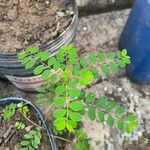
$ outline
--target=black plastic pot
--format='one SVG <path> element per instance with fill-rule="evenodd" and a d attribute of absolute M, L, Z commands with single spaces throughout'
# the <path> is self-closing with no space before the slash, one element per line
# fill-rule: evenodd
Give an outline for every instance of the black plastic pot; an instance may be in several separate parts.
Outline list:
<path fill-rule="evenodd" d="M 0 107 L 5 107 L 5 106 L 10 104 L 11 103 L 16 103 L 23 102 L 27 104 L 28 105 L 33 108 L 38 115 L 42 122 L 44 127 L 45 127 L 45 129 L 49 138 L 49 142 L 51 147 L 51 150 L 58 150 L 55 140 L 55 138 L 53 136 L 52 130 L 50 128 L 47 124 L 45 120 L 44 116 L 41 110 L 35 105 L 29 101 L 21 98 L 10 97 L 10 98 L 1 99 L 0 102 Z"/>
<path fill-rule="evenodd" d="M 43 45 L 39 46 L 40 49 L 44 51 L 48 51 L 51 52 L 52 55 L 54 55 L 56 54 L 58 49 L 63 45 L 67 44 L 71 42 L 75 36 L 78 22 L 78 12 L 76 0 L 66 0 L 71 4 L 72 4 L 73 9 L 75 13 L 73 17 L 72 22 L 70 24 L 63 33 L 61 33 L 58 37 L 51 41 L 50 41 L 45 45 Z M 11 54 L 7 53 L 0 53 L 0 73 L 4 74 L 5 75 L 9 75 L 21 77 L 28 77 L 33 75 L 33 72 L 28 70 L 25 70 L 24 66 L 21 63 L 17 58 L 17 57 L 16 53 Z"/>

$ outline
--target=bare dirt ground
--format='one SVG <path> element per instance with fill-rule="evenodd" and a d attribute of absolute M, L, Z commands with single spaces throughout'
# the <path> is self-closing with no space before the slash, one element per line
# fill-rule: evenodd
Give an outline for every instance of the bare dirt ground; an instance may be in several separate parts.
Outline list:
<path fill-rule="evenodd" d="M 110 78 L 103 77 L 102 82 L 91 86 L 91 87 L 85 90 L 95 92 L 98 96 L 105 94 L 109 95 L 117 100 L 117 101 L 126 105 L 130 112 L 137 113 L 140 126 L 133 134 L 129 135 L 124 134 L 115 129 L 110 129 L 105 125 L 96 122 L 92 122 L 85 116 L 83 124 L 84 130 L 86 130 L 90 139 L 91 149 L 94 150 L 136 150 L 134 149 L 141 150 L 150 150 L 150 137 L 149 139 L 150 131 L 150 86 L 144 86 L 133 83 L 127 78 L 124 71 L 117 75 L 117 80 L 114 76 Z M 129 14 L 130 10 L 121 10 L 123 11 L 118 11 L 96 15 L 85 17 L 79 19 L 79 25 L 76 38 L 74 41 L 74 43 L 79 50 L 81 54 L 85 53 L 85 54 L 91 51 L 97 51 L 101 49 L 105 51 L 110 51 L 114 52 L 119 48 L 117 48 L 119 37 L 121 33 L 127 18 Z M 0 81 L 0 96 L 1 98 L 5 97 L 12 96 L 22 97 L 34 101 L 35 94 L 31 93 L 27 93 L 22 91 L 20 91 L 8 82 Z M 68 144 L 68 150 L 72 150 L 71 149 Z"/>
<path fill-rule="evenodd" d="M 5 53 L 11 53 L 16 52 L 16 51 L 36 44 L 37 45 L 43 45 L 47 43 L 49 41 L 54 39 L 64 31 L 72 20 L 71 16 L 67 14 L 67 10 L 68 11 L 72 10 L 72 7 L 68 5 L 64 5 L 64 1 L 62 0 L 35 0 L 37 1 L 29 0 L 24 1 L 18 0 L 0 0 L 0 43 L 1 41 L 0 48 L 0 52 Z"/>

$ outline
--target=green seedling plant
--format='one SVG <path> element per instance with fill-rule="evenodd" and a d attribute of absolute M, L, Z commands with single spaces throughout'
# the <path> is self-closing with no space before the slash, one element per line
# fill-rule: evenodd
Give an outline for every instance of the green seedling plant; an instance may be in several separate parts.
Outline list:
<path fill-rule="evenodd" d="M 41 144 L 41 137 L 42 139 L 41 130 L 43 128 L 38 127 L 40 126 L 30 120 L 27 116 L 29 112 L 30 111 L 28 107 L 25 103 L 21 102 L 17 104 L 13 103 L 10 104 L 3 108 L 2 112 L 2 116 L 5 121 L 9 121 L 16 113 L 21 113 L 25 119 L 31 123 L 32 123 L 33 126 L 37 128 L 36 129 L 32 129 L 25 135 L 23 140 L 22 140 L 20 144 L 20 149 L 18 150 L 35 150 L 39 149 L 39 145 Z M 19 130 L 24 130 L 26 126 L 24 122 L 20 121 L 16 121 L 14 125 L 15 128 Z"/>
<path fill-rule="evenodd" d="M 17 104 L 18 111 L 19 111 L 26 116 L 27 116 L 27 115 L 29 112 L 30 111 L 28 107 L 22 102 L 21 102 Z"/>
<path fill-rule="evenodd" d="M 11 105 L 7 105 L 4 109 L 3 107 L 2 114 L 2 116 L 6 122 L 8 120 L 12 117 L 13 117 L 16 111 L 17 105 L 14 103 L 9 104 Z"/>
<path fill-rule="evenodd" d="M 38 90 L 40 92 L 39 97 L 46 95 L 48 97 L 43 98 L 51 102 L 55 109 L 53 113 L 54 123 L 53 123 L 56 130 L 61 132 L 65 131 L 74 132 L 77 128 L 82 120 L 83 115 L 87 115 L 92 121 L 96 120 L 102 123 L 105 122 L 111 127 L 115 126 L 124 132 L 131 133 L 138 124 L 137 118 L 134 114 L 128 113 L 124 105 L 118 105 L 114 100 L 109 98 L 104 95 L 97 97 L 95 93 L 91 92 L 86 92 L 85 87 L 92 84 L 95 80 L 100 78 L 103 74 L 107 76 L 119 70 L 120 69 L 125 68 L 127 64 L 130 64 L 130 58 L 127 54 L 127 50 L 125 49 L 114 54 L 110 52 L 106 54 L 101 51 L 97 53 L 90 52 L 88 56 L 84 57 L 85 56 L 80 57 L 78 56 L 76 48 L 71 44 L 60 47 L 56 56 L 52 57 L 51 53 L 46 51 L 40 51 L 39 48 L 33 47 L 28 48 L 22 51 L 18 54 L 18 58 L 22 61 L 22 64 L 24 64 L 26 69 L 32 69 L 35 75 L 40 75 L 45 82 Z M 41 101 L 42 104 L 42 98 Z"/>
<path fill-rule="evenodd" d="M 21 144 L 20 150 L 35 150 L 39 148 L 39 146 L 41 143 L 42 136 L 41 135 L 41 128 L 37 127 L 35 130 L 31 130 L 25 135 L 23 140 L 21 141 L 20 146 Z"/>
<path fill-rule="evenodd" d="M 28 111 L 29 113 L 29 109 L 22 101 L 21 103 L 17 103 L 19 104 L 12 103 L 3 108 L 2 113 L 2 118 L 3 116 L 4 120 L 8 120 L 12 118 L 17 111 L 18 111 L 24 114 L 25 115 L 27 115 Z"/>
<path fill-rule="evenodd" d="M 20 130 L 21 128 L 23 130 L 25 128 L 25 124 L 23 122 L 19 121 L 18 120 L 15 124 L 15 127 Z"/>
<path fill-rule="evenodd" d="M 75 139 L 74 146 L 74 150 L 90 150 L 89 140 L 87 135 L 85 131 L 84 133 L 84 131 L 80 129 L 81 130 L 77 130 L 75 133 Z"/>

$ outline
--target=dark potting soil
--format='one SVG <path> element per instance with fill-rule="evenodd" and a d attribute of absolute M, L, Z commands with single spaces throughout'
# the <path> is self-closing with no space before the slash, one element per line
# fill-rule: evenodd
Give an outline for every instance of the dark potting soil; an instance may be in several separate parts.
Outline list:
<path fill-rule="evenodd" d="M 53 39 L 54 39 L 64 31 L 71 22 L 72 20 L 73 13 L 69 13 L 74 11 L 72 11 L 72 6 L 64 4 L 64 0 L 0 0 L 0 52 L 9 53 L 13 53 L 20 49 L 30 46 L 37 45 L 42 45 Z"/>
<path fill-rule="evenodd" d="M 0 124 L 0 150 L 19 150 L 20 143 L 23 139 L 25 134 L 31 129 L 35 129 L 36 127 L 26 119 L 25 118 L 21 113 L 16 113 L 10 120 L 6 121 L 1 121 Z M 48 140 L 48 136 L 45 130 L 42 129 L 42 139 L 41 144 L 39 150 L 51 150 L 51 148 Z M 30 109 L 30 111 L 28 115 L 28 118 L 35 123 L 41 126 L 42 126 L 41 121 L 38 117 L 34 110 Z M 14 127 L 16 121 L 20 121 L 24 123 L 26 127 L 22 131 L 21 129 L 19 130 Z M 0 119 L 2 119 L 1 115 L 2 113 L 2 109 L 0 106 Z"/>

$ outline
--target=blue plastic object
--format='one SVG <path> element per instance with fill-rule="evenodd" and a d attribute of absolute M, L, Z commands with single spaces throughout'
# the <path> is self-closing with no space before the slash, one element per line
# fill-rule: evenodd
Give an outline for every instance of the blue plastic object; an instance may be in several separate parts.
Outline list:
<path fill-rule="evenodd" d="M 124 49 L 125 47 L 128 51 L 128 53 L 131 58 L 131 63 L 127 68 L 127 73 L 129 77 L 130 78 L 135 81 L 139 83 L 145 83 L 150 84 L 150 0 L 136 0 L 134 4 L 128 20 L 125 27 L 120 40 L 119 45 L 119 49 Z"/>

